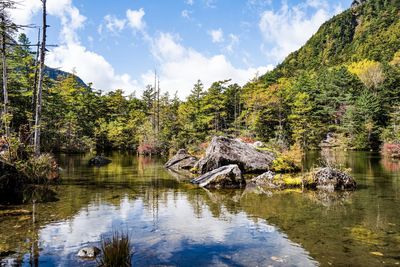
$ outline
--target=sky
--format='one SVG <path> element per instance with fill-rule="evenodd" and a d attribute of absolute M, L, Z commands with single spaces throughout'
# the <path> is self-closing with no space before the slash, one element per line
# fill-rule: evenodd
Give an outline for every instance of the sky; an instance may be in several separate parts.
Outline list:
<path fill-rule="evenodd" d="M 86 83 L 92 83 L 93 88 L 107 92 L 121 88 L 127 95 L 134 93 L 139 97 L 147 84 L 154 84 L 154 71 L 159 76 L 161 92 L 177 93 L 181 99 L 187 97 L 196 81 L 200 79 L 207 89 L 214 81 L 230 79 L 232 83 L 244 84 L 258 75 L 262 75 L 279 63 L 290 53 L 301 47 L 318 29 L 322 23 L 349 7 L 352 0 L 329 1 L 325 0 L 112 0 L 47 0 L 48 16 L 48 44 L 59 45 L 55 47 L 49 47 L 46 60 L 48 66 L 75 73 Z M 11 11 L 11 15 L 15 22 L 25 25 L 30 24 L 41 25 L 41 0 L 21 0 L 17 9 Z M 37 30 L 29 29 L 25 31 L 33 44 L 37 38 Z"/>

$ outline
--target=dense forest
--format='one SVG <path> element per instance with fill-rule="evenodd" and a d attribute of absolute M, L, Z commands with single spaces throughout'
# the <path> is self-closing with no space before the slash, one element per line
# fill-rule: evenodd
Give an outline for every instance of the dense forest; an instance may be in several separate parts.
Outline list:
<path fill-rule="evenodd" d="M 41 132 L 41 146 L 43 151 L 56 152 L 81 152 L 93 149 L 100 151 L 108 149 L 131 150 L 146 154 L 170 153 L 187 146 L 193 153 L 200 151 L 205 143 L 215 134 L 259 140 L 284 150 L 295 145 L 304 149 L 317 149 L 323 144 L 361 150 L 379 149 L 383 143 L 400 143 L 400 1 L 394 0 L 367 1 L 367 3 L 349 9 L 322 25 L 319 31 L 299 50 L 291 54 L 276 69 L 252 80 L 242 87 L 227 80 L 214 82 L 210 88 L 205 88 L 200 80 L 194 85 L 188 98 L 183 101 L 176 96 L 163 93 L 157 84 L 147 86 L 141 95 L 127 95 L 120 89 L 105 93 L 83 84 L 75 74 L 62 75 L 57 78 L 46 76 L 43 85 L 43 98 Z M 11 128 L 11 137 L 28 146 L 33 143 L 35 96 L 38 64 L 31 43 L 24 34 L 13 37 L 13 44 L 5 46 L 8 75 L 7 82 L 9 103 L 7 112 L 2 112 L 2 133 Z"/>

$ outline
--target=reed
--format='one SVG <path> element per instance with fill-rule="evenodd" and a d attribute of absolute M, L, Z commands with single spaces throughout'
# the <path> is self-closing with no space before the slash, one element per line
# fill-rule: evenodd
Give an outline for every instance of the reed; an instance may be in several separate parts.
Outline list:
<path fill-rule="evenodd" d="M 104 238 L 102 241 L 101 252 L 101 256 L 98 262 L 98 266 L 105 267 L 126 267 L 131 266 L 131 259 L 132 253 L 130 243 L 130 238 L 128 234 L 115 232 L 111 238 Z"/>

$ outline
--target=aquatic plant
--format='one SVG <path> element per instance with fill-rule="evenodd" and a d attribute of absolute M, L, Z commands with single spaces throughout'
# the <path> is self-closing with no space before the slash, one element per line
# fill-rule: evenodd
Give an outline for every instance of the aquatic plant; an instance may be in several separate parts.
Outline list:
<path fill-rule="evenodd" d="M 132 252 L 130 244 L 130 238 L 128 234 L 115 232 L 111 238 L 103 238 L 102 242 L 101 251 L 101 256 L 98 262 L 98 266 L 105 267 L 126 267 L 131 266 L 131 260 Z"/>

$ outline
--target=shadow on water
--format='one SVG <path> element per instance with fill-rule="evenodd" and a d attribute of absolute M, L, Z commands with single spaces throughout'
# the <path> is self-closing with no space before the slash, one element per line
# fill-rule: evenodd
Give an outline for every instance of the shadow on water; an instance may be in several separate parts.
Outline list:
<path fill-rule="evenodd" d="M 86 166 L 90 155 L 59 155 L 64 179 L 56 189 L 60 200 L 56 202 L 36 204 L 35 220 L 30 216 L 0 217 L 0 256 L 5 262 L 14 260 L 26 267 L 35 262 L 41 266 L 66 265 L 96 266 L 94 262 L 81 261 L 75 255 L 82 246 L 99 245 L 101 236 L 108 235 L 117 229 L 126 230 L 132 233 L 134 251 L 133 264 L 138 266 L 151 265 L 207 266 L 211 265 L 246 266 L 288 266 L 337 265 L 374 266 L 383 264 L 394 265 L 399 262 L 400 248 L 400 170 L 374 153 L 348 152 L 332 154 L 334 163 L 351 169 L 360 187 L 356 192 L 331 193 L 290 190 L 279 192 L 262 192 L 255 190 L 203 190 L 192 185 L 181 176 L 175 176 L 164 169 L 162 160 L 116 153 L 109 156 L 114 162 L 101 168 Z M 318 162 L 319 154 L 309 154 L 304 163 L 305 170 Z M 17 207 L 32 210 L 30 205 Z"/>

